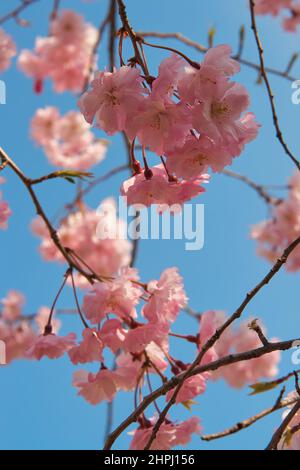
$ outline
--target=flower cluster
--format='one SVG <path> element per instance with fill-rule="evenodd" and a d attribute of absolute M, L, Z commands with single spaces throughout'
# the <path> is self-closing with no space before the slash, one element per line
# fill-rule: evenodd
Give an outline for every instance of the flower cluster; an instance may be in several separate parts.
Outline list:
<path fill-rule="evenodd" d="M 46 307 L 41 307 L 36 315 L 33 317 L 23 315 L 23 308 L 25 304 L 25 297 L 19 292 L 11 290 L 7 294 L 5 298 L 1 299 L 0 304 L 0 340 L 4 341 L 6 348 L 6 364 L 14 360 L 22 358 L 30 358 L 29 349 L 37 339 L 39 334 L 43 333 L 49 317 L 50 309 Z M 60 322 L 58 319 L 54 318 L 52 322 L 52 329 L 55 333 L 59 332 Z"/>
<path fill-rule="evenodd" d="M 289 193 L 286 200 L 279 200 L 277 204 L 273 207 L 272 218 L 253 227 L 251 233 L 252 238 L 258 241 L 258 254 L 273 263 L 291 243 L 298 238 L 300 231 L 300 178 L 297 172 L 290 182 L 289 187 Z M 296 271 L 300 269 L 300 248 L 297 246 L 287 261 L 286 265 L 287 271 Z"/>
<path fill-rule="evenodd" d="M 31 123 L 31 134 L 35 142 L 42 147 L 50 163 L 59 167 L 81 171 L 87 170 L 104 159 L 107 147 L 107 142 L 102 139 L 96 139 L 89 126 L 79 112 L 71 111 L 63 116 L 61 116 L 57 108 L 51 107 L 38 109 Z"/>
<path fill-rule="evenodd" d="M 81 267 L 88 272 L 87 265 L 95 273 L 102 276 L 111 276 L 118 272 L 121 267 L 129 265 L 131 257 L 132 244 L 125 238 L 125 223 L 117 217 L 116 207 L 113 198 L 102 202 L 98 211 L 93 210 L 83 206 L 63 219 L 57 231 L 59 237 L 62 244 L 75 252 L 84 262 Z M 32 230 L 41 240 L 40 252 L 46 261 L 51 261 L 64 262 L 65 260 L 63 256 L 54 243 L 50 236 L 47 228 L 42 219 L 36 218 L 32 225 Z M 116 236 L 111 237 L 104 236 L 108 227 L 115 232 Z M 78 275 L 77 278 L 79 284 L 85 286 L 87 282 L 86 279 Z M 109 204 L 110 211 L 101 210 Z M 79 266 L 82 263 L 78 261 Z"/>
<path fill-rule="evenodd" d="M 35 84 L 34 88 L 37 93 L 42 91 L 44 79 L 48 77 L 53 81 L 55 92 L 71 91 L 76 93 L 80 92 L 83 88 L 89 73 L 91 65 L 92 51 L 97 39 L 97 31 L 95 27 L 85 22 L 82 16 L 77 14 L 73 11 L 65 10 L 52 22 L 51 27 L 50 36 L 45 38 L 37 37 L 34 52 L 27 50 L 23 50 L 19 56 L 18 63 L 21 70 L 27 75 L 33 78 Z"/>
<path fill-rule="evenodd" d="M 219 172 L 243 151 L 245 145 L 256 137 L 259 128 L 252 113 L 245 113 L 249 105 L 249 97 L 246 88 L 231 80 L 231 76 L 239 72 L 239 64 L 231 58 L 230 46 L 222 45 L 209 50 L 201 64 L 191 64 L 175 54 L 163 61 L 160 66 L 157 79 L 150 77 L 146 85 L 140 71 L 136 68 L 125 66 L 112 72 L 97 72 L 89 90 L 79 99 L 79 106 L 88 123 L 95 121 L 97 126 L 112 135 L 118 132 L 125 132 L 132 144 L 134 174 L 131 180 L 125 182 L 121 190 L 122 194 L 128 197 L 129 203 L 158 204 L 181 204 L 204 191 L 201 184 L 208 181 L 207 173 L 209 169 Z M 142 145 L 146 171 L 142 171 L 139 163 L 134 157 L 134 144 L 137 140 Z M 146 149 L 165 159 L 162 164 L 149 168 L 146 159 Z"/>
<path fill-rule="evenodd" d="M 98 364 L 96 373 L 82 368 L 74 372 L 73 383 L 79 394 L 93 406 L 105 401 L 111 402 L 119 391 L 137 391 L 147 385 L 151 388 L 151 378 L 154 374 L 165 383 L 169 369 L 172 375 L 179 375 L 187 370 L 191 365 L 171 355 L 172 337 L 184 340 L 195 347 L 195 354 L 227 319 L 223 312 L 209 311 L 202 314 L 199 334 L 192 336 L 178 335 L 172 332 L 172 328 L 180 312 L 188 303 L 182 279 L 177 268 L 166 269 L 157 280 L 153 280 L 145 284 L 140 281 L 138 271 L 133 268 L 122 268 L 116 277 L 106 282 L 98 282 L 85 292 L 80 314 L 85 323 L 81 341 L 77 342 L 74 332 L 62 337 L 56 334 L 61 324 L 45 306 L 32 318 L 21 315 L 25 297 L 16 292 L 10 292 L 2 302 L 2 308 L 0 312 L 0 339 L 4 339 L 8 347 L 8 361 L 21 357 L 39 360 L 45 357 L 56 359 L 67 353 L 73 365 Z M 207 381 L 223 378 L 233 387 L 240 387 L 255 382 L 262 377 L 273 377 L 277 372 L 277 365 L 281 356 L 278 351 L 258 358 L 221 368 L 217 371 L 193 375 L 185 380 L 176 398 L 176 404 L 182 403 L 189 408 L 195 403 L 194 399 L 205 393 Z M 230 327 L 204 356 L 203 365 L 234 353 L 238 353 L 257 348 L 261 345 L 258 335 L 243 323 L 236 332 Z M 192 434 L 201 432 L 200 420 L 194 417 L 182 422 L 174 422 L 168 417 L 162 425 L 151 448 L 163 450 L 188 443 Z M 138 427 L 133 433 L 131 448 L 137 450 L 144 449 L 158 417 L 148 419 L 142 414 L 138 420 Z M 109 351 L 115 358 L 115 365 L 110 369 L 107 364 L 110 356 Z M 168 402 L 172 396 L 173 389 L 165 395 Z"/>
<path fill-rule="evenodd" d="M 16 47 L 14 42 L 12 38 L 4 32 L 4 30 L 0 28 L 0 72 L 2 72 L 9 68 L 11 62 L 12 56 L 13 58 L 16 54 Z"/>
<path fill-rule="evenodd" d="M 7 227 L 7 221 L 11 214 L 11 211 L 7 202 L 3 200 L 2 199 L 2 194 L 0 191 L 0 229 L 6 229 Z M 5 181 L 1 176 L 0 179 L 0 184 L 3 184 Z"/>
<path fill-rule="evenodd" d="M 278 16 L 283 10 L 288 10 L 289 16 L 283 18 L 283 28 L 287 31 L 291 32 L 295 32 L 300 23 L 300 5 L 298 0 L 256 0 L 255 5 L 256 13 L 263 15 L 270 14 L 274 16 Z"/>

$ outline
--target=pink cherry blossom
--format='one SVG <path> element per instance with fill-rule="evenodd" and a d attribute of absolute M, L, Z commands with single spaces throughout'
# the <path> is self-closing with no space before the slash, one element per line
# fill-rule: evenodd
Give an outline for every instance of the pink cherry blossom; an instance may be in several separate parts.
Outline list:
<path fill-rule="evenodd" d="M 258 244 L 257 253 L 273 263 L 280 256 L 284 250 L 289 245 L 299 236 L 300 224 L 300 212 L 299 208 L 300 198 L 300 179 L 298 173 L 291 179 L 289 186 L 290 188 L 287 198 L 279 203 L 273 206 L 272 213 L 272 218 L 257 225 L 252 228 L 251 235 L 253 239 L 257 240 Z M 289 271 L 296 271 L 300 269 L 300 250 L 298 246 L 293 252 L 287 261 L 286 268 Z"/>
<path fill-rule="evenodd" d="M 107 147 L 107 142 L 102 139 L 96 139 L 89 126 L 85 121 L 81 113 L 72 111 L 61 117 L 57 108 L 48 107 L 44 109 L 38 109 L 33 119 L 31 125 L 31 134 L 37 144 L 42 146 L 50 163 L 56 166 L 79 171 L 83 171 L 98 163 L 104 159 Z"/>
<path fill-rule="evenodd" d="M 255 5 L 255 10 L 257 14 L 261 14 L 263 15 L 268 14 L 272 14 L 273 16 L 277 16 L 283 8 L 290 8 L 292 5 L 292 0 L 256 0 Z"/>
<path fill-rule="evenodd" d="M 6 351 L 6 363 L 9 364 L 14 360 L 26 357 L 26 352 L 28 348 L 36 339 L 36 335 L 30 324 L 24 320 L 19 321 L 16 323 L 6 322 L 0 318 L 0 340 L 5 341 Z"/>
<path fill-rule="evenodd" d="M 75 342 L 76 336 L 73 332 L 67 335 L 68 336 L 61 337 L 54 334 L 40 335 L 33 343 L 26 352 L 27 357 L 32 358 L 39 360 L 45 356 L 49 358 L 54 359 L 61 357 L 66 352 L 70 349 L 76 344 Z"/>
<path fill-rule="evenodd" d="M 95 78 L 91 84 L 91 90 L 83 94 L 78 103 L 79 107 L 87 122 L 91 124 L 95 119 L 97 127 L 104 129 L 110 136 L 119 131 L 125 130 L 127 123 L 129 112 L 133 113 L 138 110 L 141 102 L 144 98 L 144 90 L 142 86 L 142 79 L 138 70 L 130 67 L 124 66 L 112 73 L 108 72 L 97 72 Z"/>
<path fill-rule="evenodd" d="M 0 72 L 2 72 L 9 68 L 11 62 L 12 56 L 13 58 L 16 54 L 16 46 L 12 38 L 4 32 L 4 30 L 0 28 Z"/>
<path fill-rule="evenodd" d="M 167 351 L 169 348 L 168 333 L 169 334 L 170 327 L 168 323 L 157 323 L 155 324 L 149 324 L 137 327 L 129 331 L 126 336 L 123 346 L 123 350 L 133 353 L 139 353 L 145 350 L 146 347 L 152 342 L 159 346 L 162 346 L 164 351 Z"/>
<path fill-rule="evenodd" d="M 170 322 L 174 322 L 179 314 L 180 310 L 186 306 L 188 300 L 184 288 L 183 281 L 176 268 L 169 268 L 163 272 L 159 280 L 150 282 L 148 285 L 148 290 L 150 294 L 150 298 L 146 305 L 143 308 L 142 314 L 150 323 Z"/>
<path fill-rule="evenodd" d="M 33 138 L 37 144 L 43 146 L 48 144 L 52 140 L 57 139 L 57 123 L 60 117 L 60 114 L 58 109 L 54 107 L 47 107 L 45 108 L 41 108 L 36 111 L 36 113 L 31 122 L 31 134 Z"/>
<path fill-rule="evenodd" d="M 90 373 L 86 371 L 80 370 L 75 372 L 73 378 L 73 384 L 78 390 L 78 395 L 82 396 L 87 402 L 93 405 L 96 405 L 105 400 L 106 401 L 111 402 L 113 399 L 117 391 L 116 383 L 113 372 L 107 369 L 102 369 L 96 374 Z"/>
<path fill-rule="evenodd" d="M 101 320 L 105 318 L 107 314 L 112 313 L 117 315 L 121 318 L 132 317 L 136 317 L 136 313 L 135 308 L 142 294 L 142 289 L 134 282 L 138 280 L 137 271 L 132 268 L 126 268 L 121 270 L 120 274 L 117 278 L 110 282 L 100 283 L 95 284 L 88 294 L 85 295 L 83 305 L 83 310 L 86 316 L 86 318 L 94 324 L 98 324 Z"/>
<path fill-rule="evenodd" d="M 85 328 L 82 334 L 83 338 L 82 342 L 78 346 L 74 346 L 73 348 L 68 351 L 69 356 L 73 364 L 82 364 L 95 361 L 100 362 L 103 360 L 102 352 L 103 350 L 103 344 L 100 338 L 99 332 L 95 329 Z"/>
<path fill-rule="evenodd" d="M 122 266 L 129 266 L 132 246 L 133 245 L 121 235 L 124 234 L 125 226 L 122 220 L 118 219 L 115 205 L 110 198 L 110 208 L 114 207 L 114 213 L 110 211 L 109 215 L 104 211 L 95 211 L 84 207 L 65 218 L 58 229 L 58 234 L 63 245 L 73 249 L 84 261 L 89 266 L 98 274 L 104 276 L 111 276 L 117 273 Z M 54 244 L 42 220 L 38 217 L 32 225 L 32 230 L 41 240 L 40 252 L 45 260 L 52 261 L 65 262 L 65 259 Z M 115 228 L 115 232 L 120 234 L 120 237 L 107 238 L 105 239 L 97 236 L 97 229 L 99 225 L 107 223 L 108 217 L 111 230 Z M 83 287 L 87 287 L 87 281 L 83 277 L 76 275 L 77 280 Z M 102 205 L 106 205 L 105 200 Z"/>
<path fill-rule="evenodd" d="M 192 117 L 188 108 L 183 104 L 174 104 L 151 96 L 146 98 L 143 104 L 143 108 L 134 116 L 127 128 L 128 134 L 132 139 L 137 136 L 141 144 L 148 148 L 159 156 L 164 155 L 169 151 L 178 146 L 182 146 L 186 139 L 192 126 Z"/>
<path fill-rule="evenodd" d="M 200 374 L 196 375 L 185 380 L 180 390 L 176 397 L 176 403 L 187 403 L 191 400 L 202 394 L 206 391 L 206 385 L 207 379 L 211 374 L 206 373 L 204 374 Z M 169 391 L 166 397 L 166 400 L 169 401 L 172 397 L 174 393 L 174 389 Z"/>
<path fill-rule="evenodd" d="M 25 303 L 25 298 L 23 294 L 17 291 L 10 290 L 5 298 L 1 299 L 1 315 L 3 319 L 9 321 L 13 321 L 17 320 L 20 316 L 22 312 L 23 307 Z"/>
<path fill-rule="evenodd" d="M 169 421 L 165 421 L 160 428 L 154 441 L 151 446 L 151 450 L 169 450 L 177 446 L 185 446 L 191 439 L 192 434 L 200 434 L 201 430 L 199 418 L 194 417 L 180 423 L 173 423 Z M 156 419 L 153 419 L 142 424 L 137 430 L 132 433 L 133 437 L 130 448 L 132 450 L 143 450 L 150 439 Z"/>
<path fill-rule="evenodd" d="M 202 174 L 190 181 L 169 181 L 169 180 L 163 165 L 157 165 L 151 169 L 153 176 L 148 180 L 143 173 L 135 176 L 124 182 L 121 191 L 121 195 L 127 197 L 126 201 L 128 205 L 137 204 L 142 204 L 148 207 L 155 203 L 160 211 L 167 210 L 172 206 L 177 205 L 179 210 L 181 205 L 205 191 L 201 184 L 209 182 L 209 176 L 206 174 Z"/>
<path fill-rule="evenodd" d="M 32 52 L 26 49 L 21 52 L 18 62 L 20 68 L 25 74 L 34 79 L 36 92 L 41 92 L 43 80 L 48 77 L 52 79 L 55 91 L 60 92 L 68 90 L 76 93 L 82 91 L 90 70 L 90 60 L 93 48 L 97 38 L 97 30 L 92 25 L 85 23 L 82 17 L 74 12 L 66 10 L 61 13 L 52 24 L 50 37 L 37 38 L 34 51 Z"/>
<path fill-rule="evenodd" d="M 112 319 L 105 321 L 102 325 L 101 329 L 99 331 L 99 336 L 104 346 L 108 348 L 115 354 L 122 348 L 126 333 L 123 327 L 123 323 L 118 319 Z"/>

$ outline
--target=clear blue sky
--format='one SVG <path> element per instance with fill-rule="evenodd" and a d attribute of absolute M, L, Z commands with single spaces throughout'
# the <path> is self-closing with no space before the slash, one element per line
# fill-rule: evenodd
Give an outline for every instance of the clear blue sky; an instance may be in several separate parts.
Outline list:
<path fill-rule="evenodd" d="M 199 201 L 205 204 L 206 225 L 205 230 L 205 248 L 199 252 L 185 252 L 183 242 L 148 241 L 141 244 L 137 263 L 143 280 L 155 278 L 167 267 L 177 265 L 184 277 L 191 307 L 200 311 L 208 309 L 223 309 L 230 313 L 238 306 L 246 292 L 259 281 L 269 268 L 268 264 L 255 256 L 255 243 L 249 239 L 249 227 L 266 217 L 267 210 L 264 204 L 252 190 L 223 176 L 214 176 L 206 194 Z M 19 361 L 0 369 L 0 383 L 1 449 L 97 449 L 102 446 L 106 405 L 92 407 L 79 398 L 71 384 L 73 368 L 67 358 L 57 361 L 26 362 Z M 22 185 L 6 171 L 8 183 L 4 188 L 6 199 L 10 202 L 13 212 L 9 231 L 0 233 L 1 255 L 1 298 L 11 288 L 23 291 L 27 298 L 26 313 L 34 312 L 42 305 L 50 305 L 59 285 L 63 269 L 55 265 L 44 263 L 37 252 L 38 242 L 31 234 L 29 225 L 35 213 Z M 244 57 L 257 62 L 257 54 L 249 24 L 249 12 L 246 0 L 212 0 L 206 3 L 195 0 L 155 0 L 149 1 L 127 0 L 129 17 L 137 30 L 178 31 L 205 44 L 209 27 L 214 26 L 217 30 L 216 43 L 229 43 L 236 49 L 238 41 L 238 30 L 243 23 L 247 28 Z M 52 92 L 51 84 L 47 83 L 44 93 L 39 96 L 32 94 L 32 82 L 17 70 L 15 64 L 2 78 L 7 82 L 7 104 L 0 107 L 0 143 L 29 175 L 38 176 L 52 170 L 41 151 L 34 146 L 28 135 L 28 123 L 38 107 L 55 105 L 63 112 L 76 108 L 76 97 L 70 94 L 57 95 Z M 283 184 L 294 170 L 275 138 L 269 106 L 264 87 L 255 85 L 257 74 L 244 67 L 238 78 L 249 90 L 252 102 L 251 108 L 263 126 L 257 140 L 248 146 L 242 157 L 235 162 L 233 169 L 261 183 Z M 291 275 L 283 272 L 250 305 L 244 315 L 262 318 L 271 336 L 289 339 L 296 336 L 299 325 L 299 273 Z M 259 397 L 249 397 L 247 389 L 236 392 L 221 382 L 209 385 L 208 392 L 199 398 L 193 412 L 200 416 L 206 433 L 218 431 L 271 405 L 275 399 L 272 393 Z M 291 55 L 299 46 L 299 35 L 290 35 L 282 31 L 279 21 L 263 17 L 259 22 L 268 65 L 284 69 Z M 190 445 L 191 449 L 263 449 L 280 418 L 278 413 L 248 430 L 227 439 L 208 444 L 195 437 Z M 292 149 L 299 154 L 299 107 L 292 105 L 290 82 L 271 76 L 283 130 Z M 31 28 L 21 28 L 11 21 L 4 28 L 15 37 L 19 48 L 32 48 L 35 35 L 46 35 L 49 10 L 52 3 L 48 0 L 42 0 L 23 15 L 31 21 Z M 49 215 L 54 215 L 66 200 L 72 199 L 73 186 L 63 182 L 52 182 L 41 187 L 38 193 Z M 97 25 L 105 13 L 107 1 L 101 0 L 87 3 L 77 0 L 62 0 L 63 7 L 72 8 Z M 103 174 L 107 169 L 125 163 L 126 155 L 119 138 L 113 140 L 107 160 L 96 169 L 97 174 Z M 89 204 L 96 209 L 100 200 L 108 195 L 117 195 L 121 179 L 119 175 L 89 196 Z M 116 402 L 115 425 L 132 410 L 133 401 L 130 395 L 120 395 Z M 177 331 L 193 332 L 196 326 L 194 321 L 183 314 L 176 327 Z M 154 73 L 164 53 L 149 51 L 149 62 Z M 78 330 L 80 325 L 77 319 L 65 319 L 63 332 Z M 74 304 L 71 293 L 67 289 L 61 300 L 60 307 L 70 307 Z M 289 352 L 282 360 L 282 373 L 292 369 Z M 129 438 L 126 433 L 118 440 L 116 448 L 128 448 Z M 105 43 L 100 48 L 99 61 L 102 68 L 106 66 Z M 1 1 L 0 14 L 4 14 L 16 1 Z M 179 406 L 173 412 L 173 416 L 188 417 L 189 413 Z M 300 78 L 300 67 L 296 65 L 293 75 Z M 176 342 L 177 354 L 181 356 L 180 343 Z M 191 52 L 192 57 L 198 61 L 197 53 Z"/>

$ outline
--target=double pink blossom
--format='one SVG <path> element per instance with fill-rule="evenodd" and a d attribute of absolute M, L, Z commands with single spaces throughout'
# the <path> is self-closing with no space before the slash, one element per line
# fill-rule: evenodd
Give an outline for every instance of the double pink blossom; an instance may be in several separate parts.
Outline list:
<path fill-rule="evenodd" d="M 81 114 L 81 113 L 73 111 L 61 116 L 57 108 L 52 107 L 48 107 L 43 109 L 38 109 L 31 123 L 31 134 L 36 143 L 42 147 L 50 163 L 59 167 L 81 171 L 87 170 L 104 159 L 107 147 L 107 142 L 102 139 L 96 139 L 93 133 Z"/>
<path fill-rule="evenodd" d="M 87 23 L 85 23 L 83 17 L 70 10 L 65 10 L 52 22 L 50 36 L 36 39 L 35 48 L 33 52 L 26 49 L 22 51 L 19 57 L 18 62 L 20 68 L 25 74 L 34 79 L 36 92 L 41 93 L 44 79 L 48 77 L 53 81 L 55 92 L 63 92 L 67 90 L 77 93 L 83 89 L 89 73 L 91 64 L 92 52 L 97 39 L 97 31 L 95 27 Z"/>
<path fill-rule="evenodd" d="M 194 417 L 182 422 L 174 423 L 166 420 L 161 426 L 156 437 L 151 446 L 151 450 L 169 450 L 172 448 L 179 446 L 184 446 L 188 444 L 193 434 L 200 434 L 201 430 L 200 421 L 198 418 Z M 151 436 L 156 421 L 156 417 L 150 421 L 147 421 L 141 424 L 139 428 L 132 433 L 133 437 L 130 448 L 132 450 L 143 450 L 147 444 Z"/>

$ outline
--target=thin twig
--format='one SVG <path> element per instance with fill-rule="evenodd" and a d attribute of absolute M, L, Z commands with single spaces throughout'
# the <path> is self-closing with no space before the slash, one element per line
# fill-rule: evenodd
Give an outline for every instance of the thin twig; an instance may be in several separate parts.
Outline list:
<path fill-rule="evenodd" d="M 137 33 L 140 37 L 153 37 L 161 39 L 175 39 L 203 54 L 207 52 L 208 48 L 189 38 L 177 32 L 166 33 L 156 32 L 153 31 L 149 32 L 142 31 Z M 294 77 L 289 75 L 286 71 L 281 71 L 273 68 L 265 67 L 266 72 L 286 79 L 293 82 L 297 79 Z M 239 63 L 259 72 L 260 72 L 260 65 L 254 63 L 248 60 L 240 58 L 237 55 L 232 57 L 232 58 L 236 59 Z"/>
<path fill-rule="evenodd" d="M 277 450 L 278 445 L 282 437 L 295 415 L 299 412 L 300 408 L 300 400 L 299 397 L 296 403 L 292 409 L 288 414 L 274 434 L 270 442 L 266 448 L 266 450 Z"/>
<path fill-rule="evenodd" d="M 288 157 L 289 157 L 300 171 L 300 163 L 290 150 L 284 138 L 280 127 L 279 120 L 276 109 L 275 104 L 275 100 L 274 96 L 266 70 L 265 65 L 264 56 L 264 52 L 257 28 L 255 13 L 255 5 L 254 0 L 249 0 L 251 15 L 251 28 L 253 31 L 259 55 L 260 65 L 260 73 L 263 80 L 266 86 L 272 113 L 274 126 L 276 130 L 276 136 Z"/>
<path fill-rule="evenodd" d="M 36 3 L 40 0 L 23 0 L 21 4 L 13 10 L 0 18 L 0 25 L 4 24 L 7 21 L 11 19 L 15 19 L 17 20 L 20 13 L 28 7 L 35 3 Z"/>
<path fill-rule="evenodd" d="M 207 442 L 218 439 L 226 437 L 246 429 L 254 424 L 260 420 L 273 413 L 290 405 L 295 403 L 298 399 L 294 397 L 290 397 L 275 403 L 275 405 L 243 421 L 239 422 L 230 428 L 221 432 L 208 435 L 205 435 L 201 437 L 202 440 Z"/>

